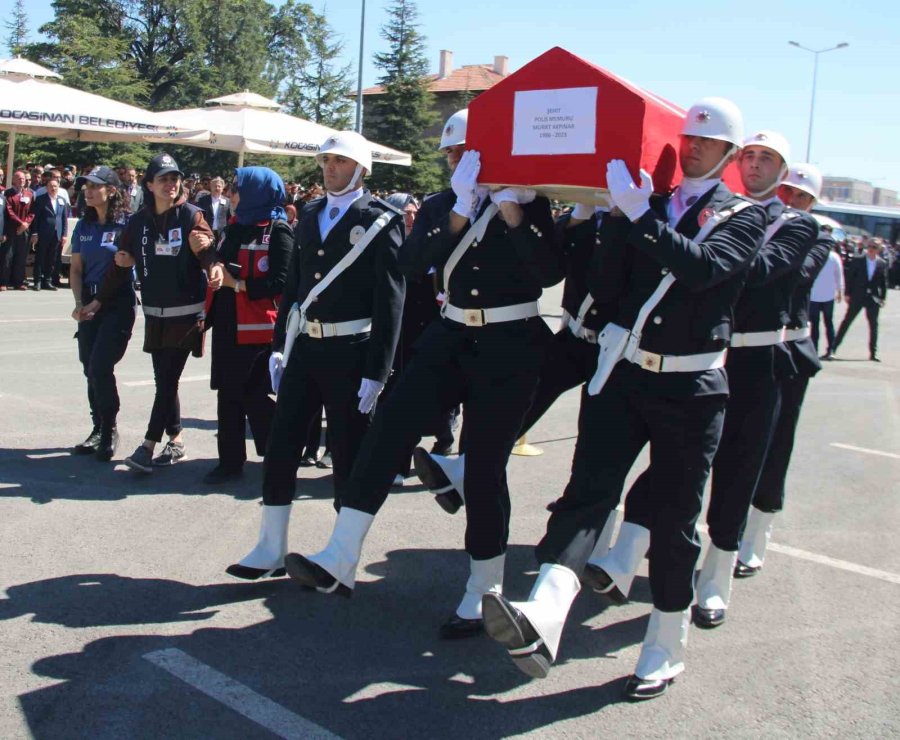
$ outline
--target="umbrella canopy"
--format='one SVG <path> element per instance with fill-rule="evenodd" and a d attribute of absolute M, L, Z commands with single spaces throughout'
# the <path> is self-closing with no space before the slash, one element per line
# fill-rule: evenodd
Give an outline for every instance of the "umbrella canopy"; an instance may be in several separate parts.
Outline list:
<path fill-rule="evenodd" d="M 0 130 L 10 131 L 7 162 L 7 179 L 11 176 L 14 164 L 15 142 L 17 132 L 39 136 L 90 141 L 179 141 L 182 136 L 197 136 L 206 126 L 187 132 L 169 122 L 161 115 L 57 83 L 31 77 L 21 73 L 8 73 L 0 78 Z M 28 60 L 11 60 L 17 62 L 23 62 Z"/>
<path fill-rule="evenodd" d="M 15 75 L 19 75 L 27 77 L 33 77 L 54 78 L 61 79 L 61 75 L 52 70 L 41 66 L 29 60 L 18 57 L 5 60 L 0 60 L 0 74 Z"/>
<path fill-rule="evenodd" d="M 282 106 L 278 102 L 247 90 L 245 91 L 215 98 L 205 101 L 205 106 L 215 107 L 216 106 L 249 107 L 259 109 L 263 109 L 280 110 Z"/>
<path fill-rule="evenodd" d="M 320 146 L 327 138 L 335 133 L 334 129 L 270 109 L 263 109 L 246 104 L 246 95 L 260 98 L 268 103 L 275 103 L 252 93 L 240 93 L 235 96 L 214 99 L 206 103 L 216 103 L 217 107 L 208 107 L 167 111 L 159 114 L 164 120 L 182 129 L 203 129 L 207 132 L 203 135 L 180 138 L 178 143 L 202 148 L 239 152 L 239 166 L 243 165 L 243 156 L 245 152 L 291 156 L 315 156 Z M 372 143 L 372 161 L 407 166 L 411 164 L 410 154 Z M 244 104 L 232 105 L 217 102 L 244 96 Z"/>

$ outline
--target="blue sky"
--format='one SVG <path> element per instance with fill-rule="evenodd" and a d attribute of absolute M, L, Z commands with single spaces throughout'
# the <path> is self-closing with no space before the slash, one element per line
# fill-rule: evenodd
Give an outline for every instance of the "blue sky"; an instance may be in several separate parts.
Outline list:
<path fill-rule="evenodd" d="M 428 40 L 428 57 L 435 72 L 441 48 L 454 51 L 454 65 L 492 62 L 494 55 L 507 55 L 513 71 L 556 44 L 685 107 L 706 94 L 732 98 L 743 110 L 748 131 L 766 128 L 782 131 L 790 140 L 795 161 L 805 159 L 814 55 L 787 45 L 790 39 L 819 50 L 847 41 L 849 47 L 820 55 L 811 159 L 827 174 L 870 179 L 876 186 L 900 190 L 900 149 L 897 132 L 900 115 L 900 3 L 882 0 L 855 2 L 795 0 L 791 3 L 744 3 L 695 0 L 679 9 L 675 3 L 656 0 L 621 2 L 574 0 L 556 5 L 547 1 L 419 0 L 421 28 Z M 318 11 L 325 7 L 330 24 L 345 40 L 346 61 L 357 68 L 361 0 L 330 0 L 326 6 L 313 0 Z M 371 54 L 386 47 L 378 32 L 385 19 L 386 0 L 367 0 L 363 83 L 371 86 L 378 74 L 371 63 Z M 52 16 L 49 3 L 27 4 L 32 30 Z M 0 0 L 0 8 L 11 8 L 13 0 Z"/>

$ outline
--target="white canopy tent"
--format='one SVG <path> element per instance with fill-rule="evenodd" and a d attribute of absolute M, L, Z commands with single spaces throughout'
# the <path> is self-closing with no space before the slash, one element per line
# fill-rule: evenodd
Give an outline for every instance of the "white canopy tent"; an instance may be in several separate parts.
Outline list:
<path fill-rule="evenodd" d="M 179 142 L 183 136 L 195 137 L 207 128 L 186 131 L 167 121 L 162 114 L 151 112 L 42 78 L 60 77 L 56 73 L 22 58 L 0 61 L 0 130 L 9 131 L 7 162 L 7 182 L 11 176 L 14 164 L 16 133 L 88 141 L 168 141 Z"/>
<path fill-rule="evenodd" d="M 315 156 L 320 146 L 335 130 L 328 127 L 280 112 L 280 103 L 246 91 L 241 93 L 208 100 L 202 108 L 174 110 L 160 113 L 165 121 L 182 129 L 206 129 L 206 134 L 179 138 L 178 144 L 205 148 L 238 152 L 238 167 L 243 166 L 245 152 L 289 156 Z M 373 162 L 407 166 L 411 164 L 410 154 L 372 143 Z"/>

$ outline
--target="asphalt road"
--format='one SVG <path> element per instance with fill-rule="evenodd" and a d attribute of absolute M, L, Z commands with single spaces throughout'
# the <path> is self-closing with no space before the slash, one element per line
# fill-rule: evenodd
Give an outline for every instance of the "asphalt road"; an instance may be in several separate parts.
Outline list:
<path fill-rule="evenodd" d="M 642 568 L 628 606 L 607 608 L 595 594 L 583 591 L 572 610 L 557 663 L 546 680 L 528 680 L 487 637 L 448 644 L 437 639 L 437 626 L 454 610 L 467 576 L 462 516 L 448 517 L 414 481 L 388 499 L 366 542 L 355 595 L 349 601 L 302 591 L 287 580 L 253 584 L 232 581 L 223 570 L 252 547 L 258 529 L 261 464 L 253 454 L 243 481 L 217 490 L 199 480 L 215 463 L 215 398 L 208 386 L 208 359 L 189 361 L 181 388 L 188 462 L 141 478 L 119 465 L 70 456 L 69 449 L 89 432 L 83 376 L 77 360 L 69 293 L 0 293 L 0 738 L 246 737 L 441 738 L 547 737 L 798 736 L 882 737 L 900 734 L 900 538 L 900 373 L 900 293 L 893 292 L 882 315 L 882 364 L 867 362 L 865 318 L 859 317 L 839 355 L 810 385 L 792 466 L 787 511 L 778 518 L 766 567 L 760 577 L 737 583 L 727 623 L 713 632 L 691 631 L 685 673 L 662 699 L 638 705 L 621 702 L 622 681 L 634 668 L 650 607 L 646 570 Z M 562 492 L 573 448 L 578 395 L 565 395 L 529 435 L 545 455 L 511 460 L 509 473 L 514 505 L 505 591 L 516 599 L 526 597 L 536 565 L 531 550 L 546 525 L 545 504 Z M 118 373 L 123 399 L 119 461 L 141 440 L 153 395 L 150 357 L 140 352 L 142 320 Z M 328 473 L 303 469 L 292 519 L 290 546 L 305 553 L 320 549 L 334 521 Z M 546 301 L 547 314 L 557 314 L 558 289 Z"/>

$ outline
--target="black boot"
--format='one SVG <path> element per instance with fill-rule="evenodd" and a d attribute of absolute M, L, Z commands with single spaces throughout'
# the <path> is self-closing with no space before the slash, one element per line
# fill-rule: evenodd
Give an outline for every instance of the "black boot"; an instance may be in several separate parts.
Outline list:
<path fill-rule="evenodd" d="M 94 426 L 91 432 L 88 436 L 82 443 L 78 444 L 74 447 L 74 453 L 80 455 L 94 454 L 96 452 L 100 442 L 100 430 L 99 426 Z"/>
<path fill-rule="evenodd" d="M 113 457 L 116 451 L 119 441 L 119 435 L 115 426 L 111 427 L 104 427 L 100 432 L 99 443 L 96 450 L 96 458 L 100 461 L 110 461 Z"/>

